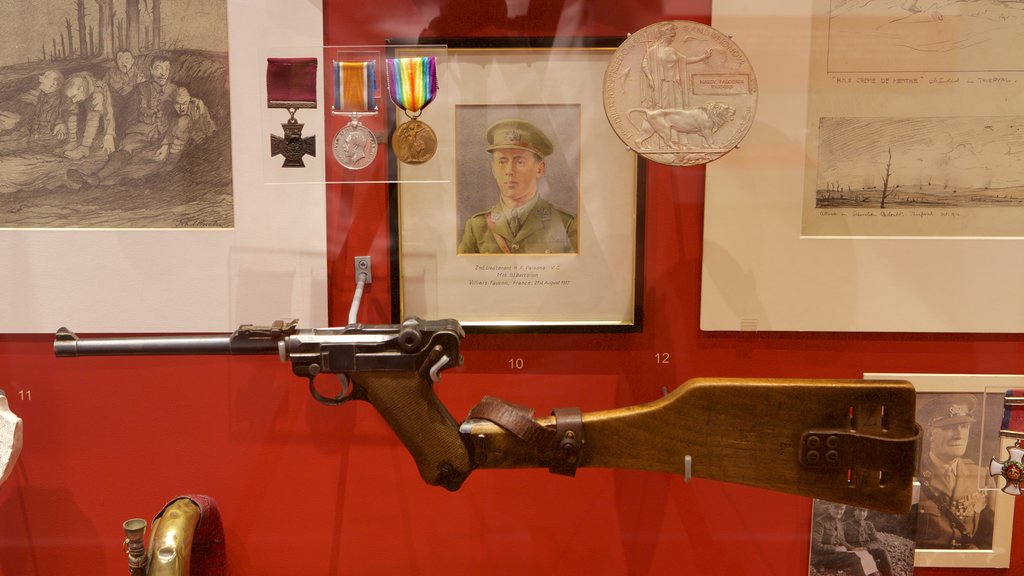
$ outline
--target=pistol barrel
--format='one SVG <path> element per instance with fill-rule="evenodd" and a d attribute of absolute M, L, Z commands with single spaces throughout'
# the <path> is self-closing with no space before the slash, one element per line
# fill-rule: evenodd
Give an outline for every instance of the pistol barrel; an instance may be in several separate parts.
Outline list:
<path fill-rule="evenodd" d="M 129 337 L 99 338 L 80 338 L 73 332 L 62 327 L 57 333 L 54 342 L 54 353 L 58 357 L 151 355 L 218 355 L 241 354 L 278 354 L 278 339 L 269 338 L 261 339 L 238 339 L 229 334 L 215 335 Z"/>

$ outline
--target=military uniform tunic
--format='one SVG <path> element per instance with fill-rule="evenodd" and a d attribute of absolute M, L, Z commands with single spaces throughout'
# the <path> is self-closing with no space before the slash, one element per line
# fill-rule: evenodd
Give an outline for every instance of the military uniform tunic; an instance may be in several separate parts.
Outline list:
<path fill-rule="evenodd" d="M 988 504 L 988 494 L 979 487 L 989 487 L 993 485 L 992 479 L 986 471 L 969 459 L 959 458 L 955 465 L 955 482 L 950 487 L 944 473 L 932 459 L 926 456 L 922 459 L 920 477 L 922 489 L 918 512 L 917 547 L 922 549 L 991 548 L 992 536 L 992 511 Z"/>
<path fill-rule="evenodd" d="M 577 232 L 575 216 L 556 207 L 543 198 L 538 198 L 536 203 L 525 218 L 520 224 L 518 231 L 514 233 L 508 219 L 502 209 L 500 202 L 488 210 L 475 214 L 467 220 L 463 236 L 458 249 L 458 253 L 505 254 L 577 253 Z"/>

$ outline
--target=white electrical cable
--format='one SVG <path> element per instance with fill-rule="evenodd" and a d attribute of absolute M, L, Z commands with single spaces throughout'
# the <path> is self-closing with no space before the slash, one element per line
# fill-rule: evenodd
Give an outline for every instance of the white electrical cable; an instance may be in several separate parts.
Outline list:
<path fill-rule="evenodd" d="M 366 282 L 366 273 L 360 273 L 352 303 L 350 309 L 348 319 L 348 324 L 356 324 L 362 296 Z"/>

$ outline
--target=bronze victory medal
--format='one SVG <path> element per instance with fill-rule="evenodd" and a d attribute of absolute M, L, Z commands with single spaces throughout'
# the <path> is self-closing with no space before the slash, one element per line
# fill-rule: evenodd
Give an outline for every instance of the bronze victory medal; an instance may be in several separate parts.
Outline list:
<path fill-rule="evenodd" d="M 412 165 L 421 164 L 431 159 L 436 151 L 438 143 L 436 134 L 427 124 L 415 119 L 411 119 L 398 127 L 392 137 L 392 148 L 398 161 Z"/>
<path fill-rule="evenodd" d="M 354 170 L 362 169 L 374 161 L 377 153 L 377 141 L 372 131 L 357 121 L 353 121 L 340 130 L 335 136 L 332 147 L 333 154 L 338 162 L 346 168 Z"/>
<path fill-rule="evenodd" d="M 757 82 L 749 61 L 742 51 L 728 36 L 706 25 L 687 21 L 666 21 L 648 26 L 629 36 L 614 53 L 605 74 L 603 89 L 605 111 L 612 128 L 628 147 L 649 160 L 673 166 L 686 166 L 704 164 L 717 159 L 737 146 L 752 125 L 757 104 Z"/>

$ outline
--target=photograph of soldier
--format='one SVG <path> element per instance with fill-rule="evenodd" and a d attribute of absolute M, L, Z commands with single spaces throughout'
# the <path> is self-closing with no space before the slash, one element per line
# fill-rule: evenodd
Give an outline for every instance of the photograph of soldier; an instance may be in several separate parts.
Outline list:
<path fill-rule="evenodd" d="M 814 499 L 809 576 L 912 576 L 913 572 L 915 546 L 914 541 L 915 518 L 912 513 L 900 515 L 888 514 L 862 508 L 847 507 L 843 504 Z"/>
<path fill-rule="evenodd" d="M 923 439 L 919 478 L 921 493 L 918 509 L 917 548 L 924 549 L 991 549 L 994 530 L 994 506 L 997 493 L 994 480 L 973 458 L 981 453 L 979 413 L 979 394 L 948 394 L 919 394 L 917 419 L 923 428 Z"/>
<path fill-rule="evenodd" d="M 531 107 L 460 107 L 457 111 L 457 125 L 462 120 L 458 133 L 460 158 L 457 188 L 459 235 L 458 254 L 535 254 L 578 253 L 578 168 L 579 148 L 577 107 Z M 491 121 L 481 128 L 482 120 L 493 118 L 496 112 L 517 112 L 517 115 Z M 464 146 L 474 146 L 475 150 L 465 150 Z"/>
<path fill-rule="evenodd" d="M 96 0 L 97 10 L 84 10 L 85 0 L 27 0 L 9 8 L 0 3 L 0 206 L 0 228 L 227 228 L 234 225 L 226 0 L 210 0 L 199 5 L 181 0 L 163 0 L 142 5 L 131 0 Z"/>

